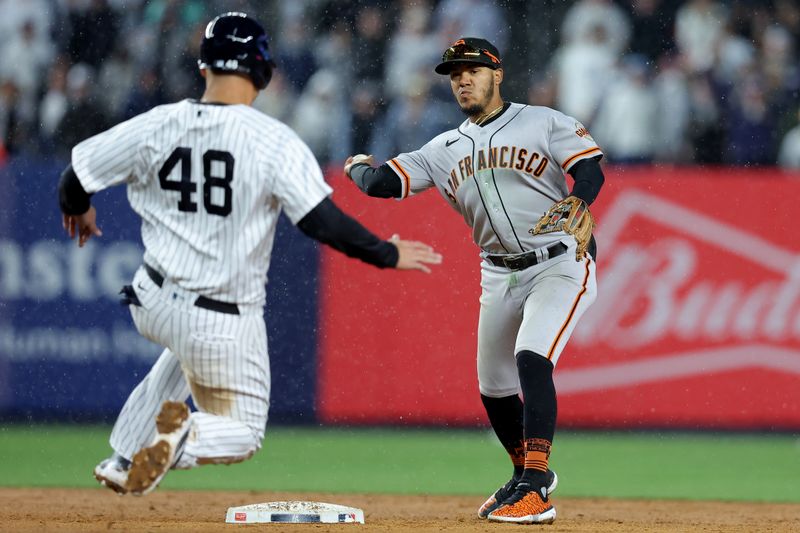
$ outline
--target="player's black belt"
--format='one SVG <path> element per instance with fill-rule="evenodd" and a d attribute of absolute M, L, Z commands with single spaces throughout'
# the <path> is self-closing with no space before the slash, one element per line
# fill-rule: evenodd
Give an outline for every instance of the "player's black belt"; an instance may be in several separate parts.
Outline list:
<path fill-rule="evenodd" d="M 236 315 L 240 315 L 237 304 L 223 302 L 206 297 L 201 295 L 197 297 L 194 303 L 195 306 L 217 312 Z M 163 287 L 164 276 L 145 262 L 144 267 L 148 275 L 153 282 L 160 287 Z"/>
<path fill-rule="evenodd" d="M 547 256 L 543 254 L 538 254 L 534 251 L 512 255 L 487 255 L 486 259 L 494 265 L 507 268 L 511 270 L 523 270 L 535 265 L 548 259 L 556 257 L 563 254 L 567 251 L 567 246 L 560 242 L 546 248 Z"/>

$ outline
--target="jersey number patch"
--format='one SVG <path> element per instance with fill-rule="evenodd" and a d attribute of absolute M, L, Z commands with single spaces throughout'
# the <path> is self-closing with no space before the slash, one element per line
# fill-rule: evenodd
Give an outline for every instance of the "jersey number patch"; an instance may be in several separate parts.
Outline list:
<path fill-rule="evenodd" d="M 214 150 L 207 150 L 203 155 L 203 204 L 206 211 L 210 214 L 226 217 L 232 212 L 232 193 L 231 184 L 233 177 L 235 159 L 229 152 Z M 191 170 L 192 149 L 185 147 L 178 147 L 173 151 L 159 171 L 159 181 L 161 189 L 180 192 L 180 199 L 178 203 L 178 210 L 184 212 L 197 212 L 198 204 L 192 199 L 197 190 L 197 184 L 192 181 Z M 215 162 L 221 163 L 223 170 L 223 177 L 212 175 L 212 164 Z M 213 203 L 212 196 L 215 188 L 222 190 L 222 203 Z M 174 168 L 180 163 L 180 181 L 168 179 Z"/>

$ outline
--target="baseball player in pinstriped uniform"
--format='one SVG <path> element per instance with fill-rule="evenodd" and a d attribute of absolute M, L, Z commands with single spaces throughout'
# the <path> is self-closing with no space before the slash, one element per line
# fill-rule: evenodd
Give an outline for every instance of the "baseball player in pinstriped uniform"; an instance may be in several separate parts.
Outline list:
<path fill-rule="evenodd" d="M 465 219 L 481 252 L 481 286 L 477 365 L 480 394 L 492 427 L 511 458 L 514 469 L 512 479 L 491 495 L 478 511 L 480 518 L 525 523 L 547 523 L 555 520 L 555 509 L 548 496 L 557 486 L 557 475 L 547 466 L 556 423 L 556 394 L 551 373 L 580 316 L 596 298 L 594 241 L 585 240 L 590 252 L 584 254 L 573 236 L 562 231 L 535 235 L 531 225 L 566 197 L 584 206 L 593 202 L 604 180 L 599 164 L 602 152 L 583 126 L 575 120 L 553 109 L 503 102 L 498 90 L 504 75 L 498 50 L 485 39 L 461 38 L 446 50 L 435 72 L 449 76 L 453 93 L 467 119 L 457 128 L 441 134 L 417 151 L 401 154 L 376 168 L 370 156 L 360 154 L 347 159 L 344 169 L 361 190 L 370 196 L 404 198 L 434 187 Z M 574 177 L 573 191 L 568 191 L 565 172 Z"/>
<path fill-rule="evenodd" d="M 62 174 L 59 191 L 64 227 L 82 246 L 91 236 L 100 236 L 89 195 L 113 185 L 126 184 L 131 205 L 141 217 L 145 261 L 123 293 L 139 333 L 166 347 L 149 373 L 128 397 L 109 438 L 114 454 L 96 467 L 94 474 L 101 483 L 120 493 L 144 494 L 153 491 L 170 468 L 190 468 L 204 464 L 241 462 L 260 449 L 268 413 L 270 380 L 264 312 L 266 276 L 278 217 L 281 210 L 307 235 L 374 266 L 429 271 L 427 264 L 440 263 L 441 257 L 425 244 L 394 239 L 390 242 L 380 240 L 337 208 L 328 196 L 332 193 L 308 147 L 286 126 L 249 106 L 270 80 L 273 65 L 264 28 L 242 13 L 227 13 L 209 22 L 202 44 L 199 66 L 207 84 L 202 99 L 160 106 L 76 145 L 72 153 L 72 162 Z M 199 411 L 191 412 L 185 402 L 190 394 Z"/>

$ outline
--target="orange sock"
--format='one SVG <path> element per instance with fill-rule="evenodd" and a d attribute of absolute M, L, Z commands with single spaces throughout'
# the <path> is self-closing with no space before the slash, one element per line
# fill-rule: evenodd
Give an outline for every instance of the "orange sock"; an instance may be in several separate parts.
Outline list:
<path fill-rule="evenodd" d="M 525 439 L 525 451 L 524 468 L 546 473 L 548 469 L 548 461 L 552 444 L 547 439 L 530 438 L 532 439 Z"/>

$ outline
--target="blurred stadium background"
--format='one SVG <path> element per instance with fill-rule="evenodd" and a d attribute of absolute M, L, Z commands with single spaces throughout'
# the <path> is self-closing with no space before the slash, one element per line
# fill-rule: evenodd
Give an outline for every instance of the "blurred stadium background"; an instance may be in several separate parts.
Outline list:
<path fill-rule="evenodd" d="M 504 479 L 506 459 L 489 434 L 477 393 L 474 366 L 479 261 L 464 224 L 432 193 L 398 204 L 363 199 L 340 175 L 341 161 L 352 152 L 374 153 L 379 160 L 413 149 L 462 120 L 445 80 L 431 72 L 442 50 L 459 35 L 483 36 L 498 44 L 506 68 L 505 99 L 555 107 L 583 121 L 606 153 L 607 184 L 594 208 L 598 220 L 600 298 L 577 330 L 558 368 L 559 427 L 553 463 L 575 481 L 563 488 L 572 495 L 750 498 L 800 502 L 800 450 L 795 437 L 800 431 L 800 245 L 795 231 L 800 183 L 799 68 L 800 6 L 793 0 L 402 1 L 0 0 L 0 313 L 0 457 L 20 456 L 14 464 L 4 461 L 2 485 L 91 484 L 87 469 L 108 452 L 104 434 L 130 391 L 147 371 L 160 349 L 139 338 L 115 294 L 142 261 L 137 219 L 127 206 L 124 189 L 103 192 L 98 217 L 105 235 L 80 251 L 62 235 L 55 185 L 74 143 L 158 104 L 201 95 L 203 83 L 195 67 L 205 22 L 221 11 L 243 10 L 265 22 L 280 68 L 255 106 L 295 127 L 327 170 L 337 201 L 379 233 L 429 240 L 445 254 L 445 264 L 429 277 L 379 272 L 319 248 L 282 220 L 271 267 L 267 315 L 273 381 L 271 419 L 264 450 L 251 464 L 169 477 L 165 486 L 333 490 L 324 479 L 356 480 L 338 490 L 370 490 L 369 475 L 401 481 L 374 485 L 399 492 L 482 493 Z M 320 452 L 309 441 L 331 451 L 333 472 L 280 468 L 303 463 L 295 455 Z M 762 491 L 746 495 L 736 488 L 743 475 L 736 465 L 746 456 Z M 57 475 L 31 476 L 42 453 L 58 464 Z"/>

